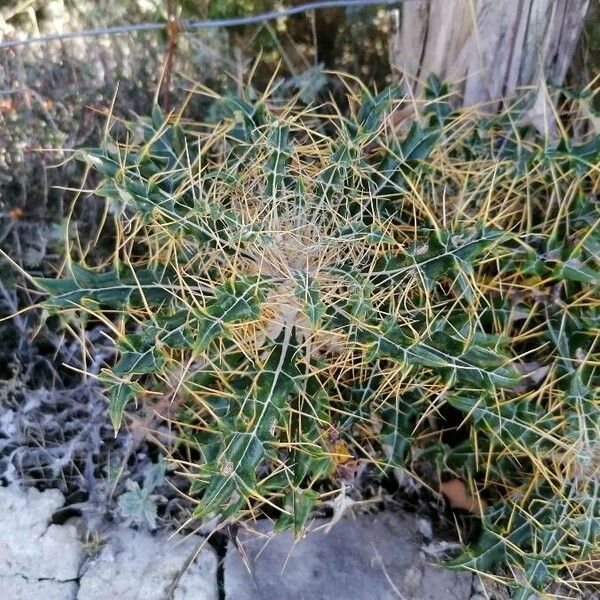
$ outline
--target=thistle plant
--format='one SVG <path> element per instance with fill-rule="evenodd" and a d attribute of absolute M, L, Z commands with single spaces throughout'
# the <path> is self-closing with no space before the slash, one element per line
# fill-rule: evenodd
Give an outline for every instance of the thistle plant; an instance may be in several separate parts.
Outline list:
<path fill-rule="evenodd" d="M 438 479 L 459 477 L 478 501 L 485 533 L 450 565 L 486 573 L 500 562 L 525 572 L 521 598 L 573 570 L 597 550 L 600 527 L 598 373 L 598 204 L 598 138 L 575 145 L 565 137 L 553 147 L 525 127 L 516 126 L 515 110 L 493 118 L 451 110 L 448 87 L 432 76 L 420 116 L 402 132 L 394 115 L 403 100 L 398 87 L 374 95 L 363 89 L 351 95 L 345 115 L 333 104 L 304 108 L 295 101 L 280 103 L 271 91 L 259 97 L 221 97 L 206 90 L 219 116 L 214 123 L 188 122 L 179 112 L 165 117 L 156 107 L 151 118 L 123 123 L 124 134 L 80 155 L 101 177 L 93 195 L 106 204 L 104 235 L 114 239 L 115 251 L 107 260 L 74 246 L 59 278 L 36 280 L 49 295 L 44 306 L 74 318 L 100 319 L 114 337 L 119 359 L 101 373 L 115 429 L 132 403 L 166 399 L 178 407 L 173 459 L 190 480 L 198 517 L 235 518 L 265 510 L 278 516 L 276 526 L 301 533 L 314 507 L 340 489 L 338 465 L 371 463 L 383 472 L 393 466 L 415 471 L 425 460 L 436 467 Z M 449 408 L 465 415 L 461 423 L 451 423 Z M 460 442 L 446 442 L 451 427 L 462 435 Z"/>

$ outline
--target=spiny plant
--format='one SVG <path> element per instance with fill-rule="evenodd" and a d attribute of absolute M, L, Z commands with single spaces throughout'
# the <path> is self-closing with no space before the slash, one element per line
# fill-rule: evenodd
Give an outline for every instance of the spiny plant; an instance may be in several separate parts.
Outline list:
<path fill-rule="evenodd" d="M 526 599 L 533 590 L 543 592 L 551 579 L 561 579 L 578 598 L 577 580 L 589 577 L 599 553 L 600 513 L 600 404 L 598 371 L 600 320 L 600 206 L 598 202 L 600 151 L 600 136 L 581 113 L 589 115 L 589 104 L 597 91 L 593 87 L 572 96 L 557 116 L 558 137 L 553 143 L 525 125 L 519 125 L 519 106 L 500 115 L 470 122 L 472 115 L 444 115 L 446 143 L 428 177 L 427 184 L 421 187 L 432 205 L 440 205 L 440 186 L 454 190 L 453 201 L 485 213 L 485 221 L 513 234 L 518 246 L 507 245 L 505 255 L 479 279 L 479 289 L 488 297 L 488 304 L 478 317 L 485 322 L 491 318 L 497 333 L 505 338 L 514 354 L 521 357 L 515 364 L 523 379 L 513 389 L 448 396 L 447 402 L 464 413 L 470 438 L 449 451 L 443 447 L 429 449 L 442 470 L 448 469 L 471 484 L 471 489 L 486 496 L 490 504 L 483 512 L 484 531 L 478 543 L 450 564 L 484 573 L 500 562 L 513 569 L 513 581 L 521 576 L 527 582 L 513 596 Z M 586 132 L 577 144 L 567 133 L 576 130 Z"/>
<path fill-rule="evenodd" d="M 382 471 L 395 466 L 416 472 L 426 462 L 437 467 L 438 482 L 453 476 L 464 480 L 480 508 L 484 534 L 449 566 L 486 573 L 501 563 L 525 575 L 519 598 L 544 589 L 554 577 L 574 582 L 585 560 L 597 553 L 600 528 L 598 360 L 598 164 L 600 141 L 596 136 L 574 145 L 564 131 L 553 145 L 519 122 L 519 106 L 493 117 L 451 109 L 448 86 L 431 76 L 425 101 L 409 129 L 396 121 L 404 102 L 397 86 L 375 95 L 348 82 L 349 108 L 344 114 L 332 103 L 303 109 L 296 101 L 279 102 L 272 89 L 261 96 L 221 97 L 202 89 L 214 103 L 215 123 L 188 122 L 178 112 L 166 117 L 155 107 L 152 117 L 121 123 L 124 134 L 80 154 L 102 179 L 93 194 L 107 206 L 102 230 L 116 242 L 109 260 L 74 245 L 60 277 L 36 280 L 49 295 L 43 306 L 81 321 L 100 320 L 114 337 L 119 356 L 100 376 L 110 398 L 110 416 L 117 429 L 130 402 L 166 399 L 178 407 L 174 458 L 191 481 L 190 495 L 197 500 L 196 517 L 236 518 L 265 511 L 279 515 L 276 526 L 301 533 L 314 507 L 340 490 L 339 464 L 371 463 Z"/>

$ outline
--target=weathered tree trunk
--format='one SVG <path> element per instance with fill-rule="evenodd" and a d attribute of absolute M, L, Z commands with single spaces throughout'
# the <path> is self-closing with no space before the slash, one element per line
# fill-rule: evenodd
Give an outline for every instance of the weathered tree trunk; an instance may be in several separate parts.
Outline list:
<path fill-rule="evenodd" d="M 393 70 L 397 77 L 404 76 L 412 93 L 418 95 L 427 76 L 433 72 L 453 82 L 462 94 L 464 106 L 485 103 L 492 110 L 498 106 L 495 100 L 514 97 L 520 88 L 533 86 L 537 88 L 545 81 L 560 85 L 564 80 L 581 31 L 589 0 L 425 0 L 406 2 L 400 11 L 392 12 L 390 47 L 390 58 Z"/>

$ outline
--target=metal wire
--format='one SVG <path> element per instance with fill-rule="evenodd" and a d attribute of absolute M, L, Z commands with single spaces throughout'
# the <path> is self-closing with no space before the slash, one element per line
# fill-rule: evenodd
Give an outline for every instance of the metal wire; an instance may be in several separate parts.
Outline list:
<path fill-rule="evenodd" d="M 191 28 L 202 28 L 225 27 L 262 22 L 318 9 L 341 7 L 376 5 L 384 5 L 399 4 L 406 0 L 321 0 L 279 10 L 236 18 L 206 20 L 204 21 L 192 21 L 187 24 Z"/>
<path fill-rule="evenodd" d="M 300 5 L 277 10 L 234 18 L 201 20 L 197 21 L 189 20 L 179 22 L 183 30 L 205 29 L 223 27 L 230 27 L 242 25 L 259 23 L 302 13 L 313 10 L 338 7 L 348 8 L 354 6 L 385 5 L 400 4 L 404 2 L 423 0 L 318 0 Z M 104 28 L 83 30 L 38 36 L 22 40 L 11 40 L 0 43 L 0 49 L 4 49 L 54 41 L 58 41 L 82 37 L 93 37 L 118 34 L 161 30 L 166 28 L 166 23 L 147 23 L 123 25 Z"/>

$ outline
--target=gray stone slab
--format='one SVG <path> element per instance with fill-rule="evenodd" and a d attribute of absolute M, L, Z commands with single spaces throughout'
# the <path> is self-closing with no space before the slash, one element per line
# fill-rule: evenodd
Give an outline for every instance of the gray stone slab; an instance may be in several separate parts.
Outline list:
<path fill-rule="evenodd" d="M 76 600 L 77 588 L 77 584 L 75 581 L 67 582 L 62 582 L 50 580 L 29 580 L 18 575 L 13 576 L 4 576 L 0 578 L 0 600 Z"/>
<path fill-rule="evenodd" d="M 0 578 L 5 577 L 18 576 L 31 581 L 44 579 L 63 582 L 77 579 L 83 554 L 83 547 L 79 540 L 76 528 L 72 525 L 56 525 L 50 524 L 54 512 L 64 504 L 64 497 L 59 490 L 49 490 L 42 493 L 33 488 L 23 491 L 14 486 L 0 488 Z"/>
<path fill-rule="evenodd" d="M 77 600 L 105 600 L 114 599 L 122 600 L 218 600 L 217 576 L 217 559 L 213 549 L 206 545 L 200 552 L 198 547 L 204 540 L 197 536 L 184 540 L 178 536 L 153 535 L 128 529 L 114 531 L 98 555 L 83 568 Z"/>
<path fill-rule="evenodd" d="M 329 531 L 311 532 L 295 543 L 291 533 L 273 535 L 267 521 L 257 522 L 254 532 L 246 531 L 239 536 L 245 560 L 235 547 L 229 546 L 224 565 L 225 598 L 229 600 L 469 600 L 473 578 L 467 573 L 455 572 L 427 563 L 420 553 L 420 536 L 415 518 L 402 513 L 381 513 L 339 520 Z M 316 521 L 312 529 L 324 524 Z"/>

